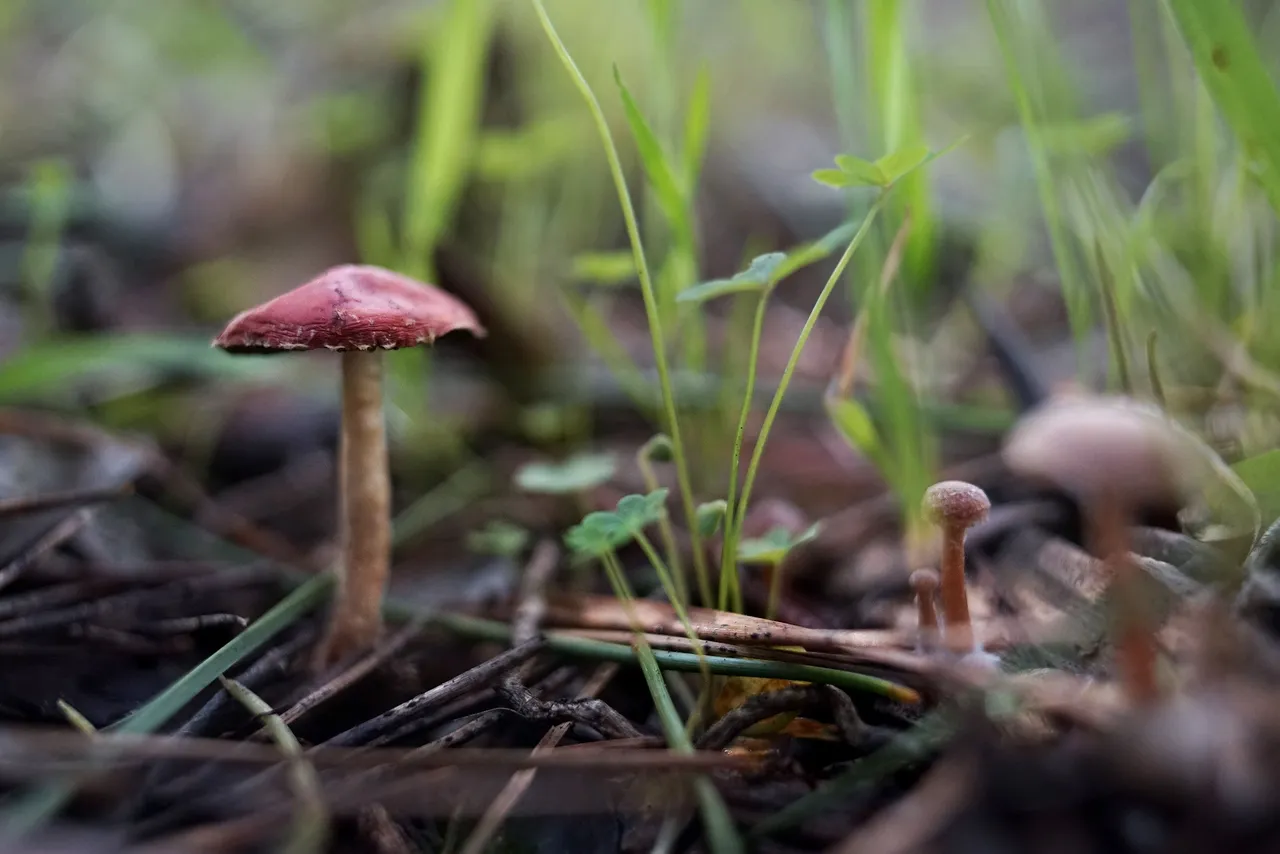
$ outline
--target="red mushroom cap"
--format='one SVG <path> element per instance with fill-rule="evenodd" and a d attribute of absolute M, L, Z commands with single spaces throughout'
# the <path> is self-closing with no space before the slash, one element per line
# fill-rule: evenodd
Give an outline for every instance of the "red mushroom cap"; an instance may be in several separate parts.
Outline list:
<path fill-rule="evenodd" d="M 403 275 L 369 264 L 336 266 L 295 289 L 234 317 L 212 344 L 233 353 L 268 353 L 276 351 L 326 349 L 337 351 L 405 348 L 423 344 L 454 330 L 467 329 L 480 338 L 487 334 L 470 308 L 451 294 Z"/>

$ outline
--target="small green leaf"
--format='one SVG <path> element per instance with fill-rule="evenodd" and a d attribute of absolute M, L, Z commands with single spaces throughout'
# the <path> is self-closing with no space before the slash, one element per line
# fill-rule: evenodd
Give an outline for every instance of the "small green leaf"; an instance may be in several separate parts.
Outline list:
<path fill-rule="evenodd" d="M 638 533 L 648 526 L 661 520 L 665 514 L 665 505 L 669 492 L 668 488 L 660 488 L 646 495 L 632 494 L 620 499 L 617 505 L 616 515 L 626 530 L 633 534 Z"/>
<path fill-rule="evenodd" d="M 865 184 L 842 170 L 826 168 L 817 170 L 811 173 L 812 179 L 825 185 L 837 188 L 842 188 L 854 186 L 865 186 Z"/>
<path fill-rule="evenodd" d="M 835 161 L 840 171 L 853 180 L 848 186 L 860 185 L 865 186 L 884 186 L 892 180 L 887 176 L 882 164 L 883 160 L 873 163 L 862 158 L 846 154 L 836 155 Z"/>
<path fill-rule="evenodd" d="M 727 503 L 724 498 L 700 504 L 696 511 L 696 524 L 700 534 L 705 539 L 714 536 L 720 528 L 727 511 Z"/>
<path fill-rule="evenodd" d="M 820 523 L 816 523 L 793 538 L 784 528 L 775 528 L 768 532 L 764 537 L 744 540 L 739 544 L 737 557 L 740 562 L 747 564 L 776 566 L 782 562 L 790 552 L 798 546 L 815 538 L 820 530 Z"/>
<path fill-rule="evenodd" d="M 804 267 L 822 260 L 846 246 L 855 234 L 859 223 L 846 222 L 838 226 L 817 240 L 797 247 L 786 253 L 786 258 L 775 272 L 776 280 L 781 281 Z"/>
<path fill-rule="evenodd" d="M 882 173 L 884 180 L 883 185 L 887 186 L 896 182 L 927 161 L 930 157 L 930 152 L 927 146 L 921 144 L 910 146 L 889 154 L 877 160 L 876 165 Z"/>
<path fill-rule="evenodd" d="M 847 222 L 833 229 L 811 245 L 813 251 L 819 251 L 823 254 L 819 257 L 825 257 L 841 249 L 848 244 L 855 234 L 862 222 Z"/>
<path fill-rule="evenodd" d="M 746 269 L 729 278 L 712 280 L 695 285 L 681 292 L 677 297 L 677 301 L 701 303 L 722 296 L 735 293 L 764 290 L 772 286 L 778 280 L 777 273 L 787 259 L 787 254 L 779 252 L 773 252 L 756 257 Z"/>
<path fill-rule="evenodd" d="M 764 285 L 771 284 L 775 279 L 776 271 L 786 259 L 785 253 L 773 252 L 758 256 L 751 261 L 747 269 L 737 274 L 732 278 L 747 281 L 752 281 Z"/>
<path fill-rule="evenodd" d="M 635 281 L 637 277 L 634 256 L 630 250 L 622 250 L 614 252 L 595 252 L 581 253 L 573 258 L 571 276 L 576 281 L 605 286 L 615 286 Z"/>
<path fill-rule="evenodd" d="M 798 546 L 809 542 L 815 539 L 821 531 L 822 526 L 822 522 L 815 522 L 808 528 L 793 539 L 792 544 L 793 549 Z"/>
<path fill-rule="evenodd" d="M 583 521 L 569 530 L 565 536 L 565 543 L 572 551 L 581 555 L 600 556 L 617 549 L 630 541 L 631 535 L 620 519 L 617 513 L 606 511 L 595 511 L 584 517 Z"/>
<path fill-rule="evenodd" d="M 882 448 L 876 426 L 866 408 L 856 401 L 848 398 L 827 399 L 826 407 L 833 424 L 845 439 L 857 450 L 874 461 L 881 455 Z"/>
<path fill-rule="evenodd" d="M 667 158 L 656 136 L 648 124 L 634 99 L 622 80 L 619 70 L 614 66 L 614 77 L 622 98 L 625 115 L 638 151 L 647 178 L 654 191 L 658 204 L 672 229 L 678 233 L 686 231 L 686 219 L 683 193 Z"/>
<path fill-rule="evenodd" d="M 740 542 L 737 556 L 739 561 L 746 564 L 765 565 L 776 565 L 782 562 L 790 547 L 790 539 L 785 529 L 775 528 L 761 538 L 746 539 Z"/>
<path fill-rule="evenodd" d="M 584 453 L 575 455 L 561 462 L 538 462 L 525 464 L 515 474 L 515 484 L 524 491 L 547 494 L 572 494 L 595 488 L 609 481 L 616 473 L 616 462 L 613 455 Z"/>
<path fill-rule="evenodd" d="M 502 520 L 492 520 L 485 528 L 469 532 L 467 539 L 467 546 L 473 553 L 492 555 L 500 557 L 513 558 L 522 553 L 529 542 L 530 532 L 521 526 Z"/>

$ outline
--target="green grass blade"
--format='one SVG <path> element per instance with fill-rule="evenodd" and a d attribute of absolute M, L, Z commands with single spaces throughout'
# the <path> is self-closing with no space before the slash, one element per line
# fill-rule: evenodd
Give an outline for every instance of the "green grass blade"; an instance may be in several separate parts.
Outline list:
<path fill-rule="evenodd" d="M 91 736 L 97 734 L 97 728 L 80 712 L 64 700 L 59 699 L 56 705 L 60 712 L 68 722 L 72 726 L 84 734 Z"/>
<path fill-rule="evenodd" d="M 66 162 L 56 157 L 35 162 L 28 183 L 32 211 L 29 231 L 21 259 L 22 277 L 31 310 L 28 317 L 30 324 L 29 332 L 45 329 L 50 313 L 51 286 L 55 275 L 61 238 L 71 207 L 71 190 L 74 177 Z"/>
<path fill-rule="evenodd" d="M 648 181 L 671 228 L 677 233 L 688 230 L 684 192 L 669 159 L 615 66 L 614 78 L 622 99 L 625 115 Z"/>
<path fill-rule="evenodd" d="M 894 152 L 912 149 L 928 151 L 924 144 L 920 100 L 916 90 L 915 71 L 908 53 L 907 22 L 902 0 L 867 0 L 861 5 L 867 22 L 864 28 L 867 64 L 866 77 L 879 112 L 882 151 Z M 927 286 L 934 266 L 933 249 L 935 227 L 927 170 L 917 170 L 906 175 L 897 197 L 890 202 L 888 222 L 895 224 L 909 211 L 913 225 L 905 253 L 905 264 L 910 285 L 917 288 Z"/>
<path fill-rule="evenodd" d="M 884 421 L 884 430 L 878 431 L 887 444 L 889 468 L 885 473 L 899 497 L 906 518 L 912 523 L 919 523 L 920 502 L 933 477 L 936 455 L 933 438 L 929 435 L 916 390 L 904 372 L 898 355 L 893 346 L 893 331 L 898 325 L 894 323 L 892 295 L 878 291 L 868 292 L 869 318 L 867 337 L 870 358 L 876 372 L 877 384 L 875 398 Z"/>
<path fill-rule="evenodd" d="M 710 672 L 717 675 L 755 677 L 833 685 L 851 691 L 876 694 L 904 703 L 919 702 L 918 692 L 897 683 L 859 673 L 817 666 L 770 660 L 738 658 L 707 655 L 705 661 Z M 597 660 L 634 664 L 637 658 L 631 647 L 602 641 L 562 634 L 553 631 L 546 634 L 549 649 L 563 654 Z M 440 613 L 432 616 L 437 624 L 463 635 L 505 642 L 510 636 L 510 628 L 504 623 L 461 615 Z M 701 672 L 701 663 L 697 654 L 666 650 L 652 650 L 655 658 L 664 670 L 695 673 Z M 414 607 L 391 604 L 388 613 L 405 617 L 419 613 Z"/>
<path fill-rule="evenodd" d="M 250 689 L 236 681 L 220 676 L 219 680 L 225 690 L 260 721 L 289 763 L 291 783 L 298 805 L 295 812 L 294 825 L 282 850 L 288 854 L 310 854 L 324 850 L 330 836 L 330 819 L 325 803 L 321 783 L 313 765 L 305 757 L 302 747 L 284 720 L 273 711 L 272 707 Z"/>
<path fill-rule="evenodd" d="M 19 351 L 0 364 L 0 402 L 19 402 L 52 398 L 77 382 L 93 379 L 98 394 L 105 394 L 114 384 L 127 394 L 177 376 L 226 380 L 278 377 L 292 369 L 287 362 L 266 357 L 256 358 L 233 357 L 210 346 L 208 338 L 130 333 L 67 335 L 42 338 L 39 343 Z"/>
<path fill-rule="evenodd" d="M 403 272 L 424 280 L 435 277 L 430 255 L 452 214 L 468 175 L 476 145 L 484 96 L 487 49 L 494 18 L 494 0 L 450 0 L 443 10 L 444 20 L 424 43 L 421 61 L 425 82 L 420 91 L 414 144 L 405 205 L 404 242 L 400 267 Z"/>
<path fill-rule="evenodd" d="M 703 545 L 696 526 L 696 501 L 689 472 L 670 373 L 666 344 L 657 297 L 645 255 L 637 219 L 619 157 L 607 120 L 593 91 L 560 38 L 541 0 L 531 0 L 542 27 L 558 56 L 586 103 L 599 133 L 615 186 L 636 263 L 662 398 L 666 433 L 671 437 L 675 467 L 687 526 L 690 533 L 695 572 L 700 579 L 707 573 Z"/>
<path fill-rule="evenodd" d="M 1053 74 L 1058 71 L 1051 39 L 1038 22 L 1027 17 L 1025 5 L 1014 0 L 987 0 L 988 11 L 1006 67 L 1006 78 L 1009 82 L 1028 144 L 1045 222 L 1058 270 L 1071 328 L 1082 358 L 1093 324 L 1094 312 L 1092 295 L 1072 246 L 1063 213 L 1064 205 L 1055 168 L 1043 139 L 1047 110 L 1068 111 L 1072 110 L 1066 85 Z"/>
<path fill-rule="evenodd" d="M 332 574 L 326 573 L 308 579 L 233 639 L 135 712 L 102 732 L 140 735 L 156 732 L 219 676 L 319 605 L 328 593 L 332 582 Z M 0 838 L 16 838 L 34 831 L 51 819 L 74 795 L 76 780 L 66 780 L 43 785 L 20 796 L 0 813 Z"/>
<path fill-rule="evenodd" d="M 686 197 L 692 197 L 698 182 L 703 161 L 709 140 L 711 124 L 711 77 L 708 68 L 704 65 L 698 72 L 686 108 L 683 148 L 683 170 L 684 189 Z"/>
<path fill-rule="evenodd" d="M 724 531 L 721 571 L 717 603 L 718 608 L 724 610 L 731 605 L 741 611 L 742 594 L 737 572 L 737 542 L 740 535 L 734 515 L 738 500 L 738 483 L 746 429 L 754 397 L 763 327 L 767 306 L 768 292 L 763 292 L 758 297 L 752 324 L 747 365 L 746 381 L 731 453 L 726 503 L 726 514 L 723 520 Z"/>
<path fill-rule="evenodd" d="M 1256 177 L 1266 192 L 1273 209 L 1280 214 L 1280 94 L 1254 42 L 1250 27 L 1238 3 L 1219 0 L 1166 0 L 1182 36 L 1190 50 L 1201 79 L 1248 157 L 1257 167 Z"/>
<path fill-rule="evenodd" d="M 764 451 L 769 432 L 781 406 L 782 401 L 811 332 L 836 285 L 856 252 L 869 232 L 886 197 L 883 191 L 868 211 L 862 223 L 851 239 L 819 295 L 798 337 L 765 416 L 744 480 L 741 494 L 736 507 L 731 508 L 735 531 L 741 531 L 761 457 Z"/>
<path fill-rule="evenodd" d="M 695 750 L 665 683 L 653 650 L 640 638 L 635 647 L 639 664 L 654 701 L 661 724 L 668 741 L 675 751 L 691 755 Z M 700 777 L 694 784 L 707 834 L 710 850 L 716 854 L 735 854 L 746 850 L 742 839 L 719 792 L 708 778 Z"/>

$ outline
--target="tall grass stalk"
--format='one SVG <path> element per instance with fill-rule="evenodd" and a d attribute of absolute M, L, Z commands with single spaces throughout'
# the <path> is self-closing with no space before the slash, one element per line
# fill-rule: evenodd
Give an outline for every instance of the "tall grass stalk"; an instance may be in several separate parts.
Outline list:
<path fill-rule="evenodd" d="M 742 447 L 754 396 L 760 344 L 769 293 L 766 289 L 759 295 L 753 319 L 745 386 L 743 394 L 742 405 L 733 443 L 727 495 L 727 505 L 724 528 L 723 548 L 717 605 L 722 610 L 743 611 L 743 600 L 736 566 L 737 560 L 736 555 L 740 532 L 735 522 L 734 509 L 738 500 L 737 493 Z"/>
<path fill-rule="evenodd" d="M 692 543 L 694 569 L 700 588 L 709 586 L 703 543 L 696 523 L 696 505 L 672 387 L 665 339 L 658 304 L 643 245 L 636 216 L 618 153 L 607 120 L 592 89 L 558 35 L 541 0 L 531 0 L 542 26 L 560 59 L 589 108 L 599 133 L 619 199 L 638 274 L 661 392 L 666 423 L 665 428 L 672 441 L 673 457 L 687 526 Z"/>
<path fill-rule="evenodd" d="M 880 140 L 872 148 L 889 152 L 924 143 L 920 100 L 915 81 L 916 72 L 909 58 L 907 19 L 911 0 L 866 0 L 861 4 L 866 83 L 870 102 L 875 105 Z M 904 264 L 911 291 L 926 288 L 934 270 L 935 225 L 930 194 L 928 170 L 918 170 L 904 178 L 886 212 L 886 227 L 891 228 L 910 211 L 913 226 L 905 253 Z M 877 252 L 873 261 L 881 260 L 881 253 Z"/>
<path fill-rule="evenodd" d="M 871 229 L 890 191 L 881 191 L 868 210 L 861 224 L 848 244 L 820 293 L 797 339 L 765 416 L 745 476 L 741 495 L 735 507 L 730 507 L 726 515 L 725 555 L 736 556 L 736 544 L 740 538 L 752 491 L 769 433 L 808 339 L 826 303 L 849 263 Z M 730 534 L 730 518 L 734 522 Z M 736 575 L 736 560 L 733 569 Z"/>
<path fill-rule="evenodd" d="M 1255 165 L 1254 176 L 1266 193 L 1274 211 L 1280 214 L 1280 93 L 1255 44 L 1249 23 L 1239 4 L 1215 2 L 1208 0 L 1167 0 L 1167 5 L 1177 24 L 1180 33 L 1190 50 L 1200 77 L 1221 114 L 1234 133 L 1246 156 Z"/>
<path fill-rule="evenodd" d="M 658 522 L 660 535 L 670 568 L 676 595 L 682 604 L 689 601 L 689 590 L 688 581 L 669 515 L 663 514 Z M 635 456 L 645 484 L 646 492 L 651 493 L 661 488 L 653 465 L 653 456 L 660 443 L 666 447 L 667 441 L 665 436 L 651 438 L 639 449 Z M 709 601 L 710 593 L 709 589 L 699 591 L 704 601 Z"/>
<path fill-rule="evenodd" d="M 1063 211 L 1065 206 L 1060 194 L 1044 136 L 1048 93 L 1062 89 L 1041 78 L 1055 59 L 1051 41 L 1045 32 L 1041 21 L 1033 18 L 1028 4 L 1012 0 L 987 0 L 987 7 L 1006 68 L 1006 77 L 1009 82 L 1027 141 L 1054 258 L 1059 271 L 1070 325 L 1080 350 L 1078 358 L 1084 360 L 1084 347 L 1093 328 L 1093 300 L 1078 259 L 1073 251 Z"/>
<path fill-rule="evenodd" d="M 632 646 L 645 678 L 664 732 L 673 750 L 692 754 L 694 747 L 662 677 L 662 671 L 651 647 L 644 635 L 641 622 L 633 607 L 634 594 L 627 581 L 620 562 L 615 553 L 608 551 L 601 556 L 601 562 L 617 598 L 622 604 L 634 629 L 635 637 Z M 710 781 L 703 778 L 696 784 L 700 810 L 707 829 L 713 852 L 740 852 L 745 850 L 724 803 L 718 792 Z M 710 684 L 710 677 L 705 658 L 698 645 L 700 666 L 704 671 L 705 684 Z M 686 616 L 683 621 L 689 626 Z"/>

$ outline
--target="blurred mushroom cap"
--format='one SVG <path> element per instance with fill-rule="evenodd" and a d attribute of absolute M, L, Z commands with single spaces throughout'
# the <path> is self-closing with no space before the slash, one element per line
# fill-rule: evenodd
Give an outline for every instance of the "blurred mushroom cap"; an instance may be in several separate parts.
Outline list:
<path fill-rule="evenodd" d="M 1168 507 L 1181 505 L 1197 481 L 1202 462 L 1186 435 L 1158 410 L 1125 397 L 1074 395 L 1053 400 L 1025 416 L 1007 437 L 1002 454 L 1011 471 L 1022 476 L 1050 482 L 1083 500 L 1109 493 L 1131 505 Z"/>

